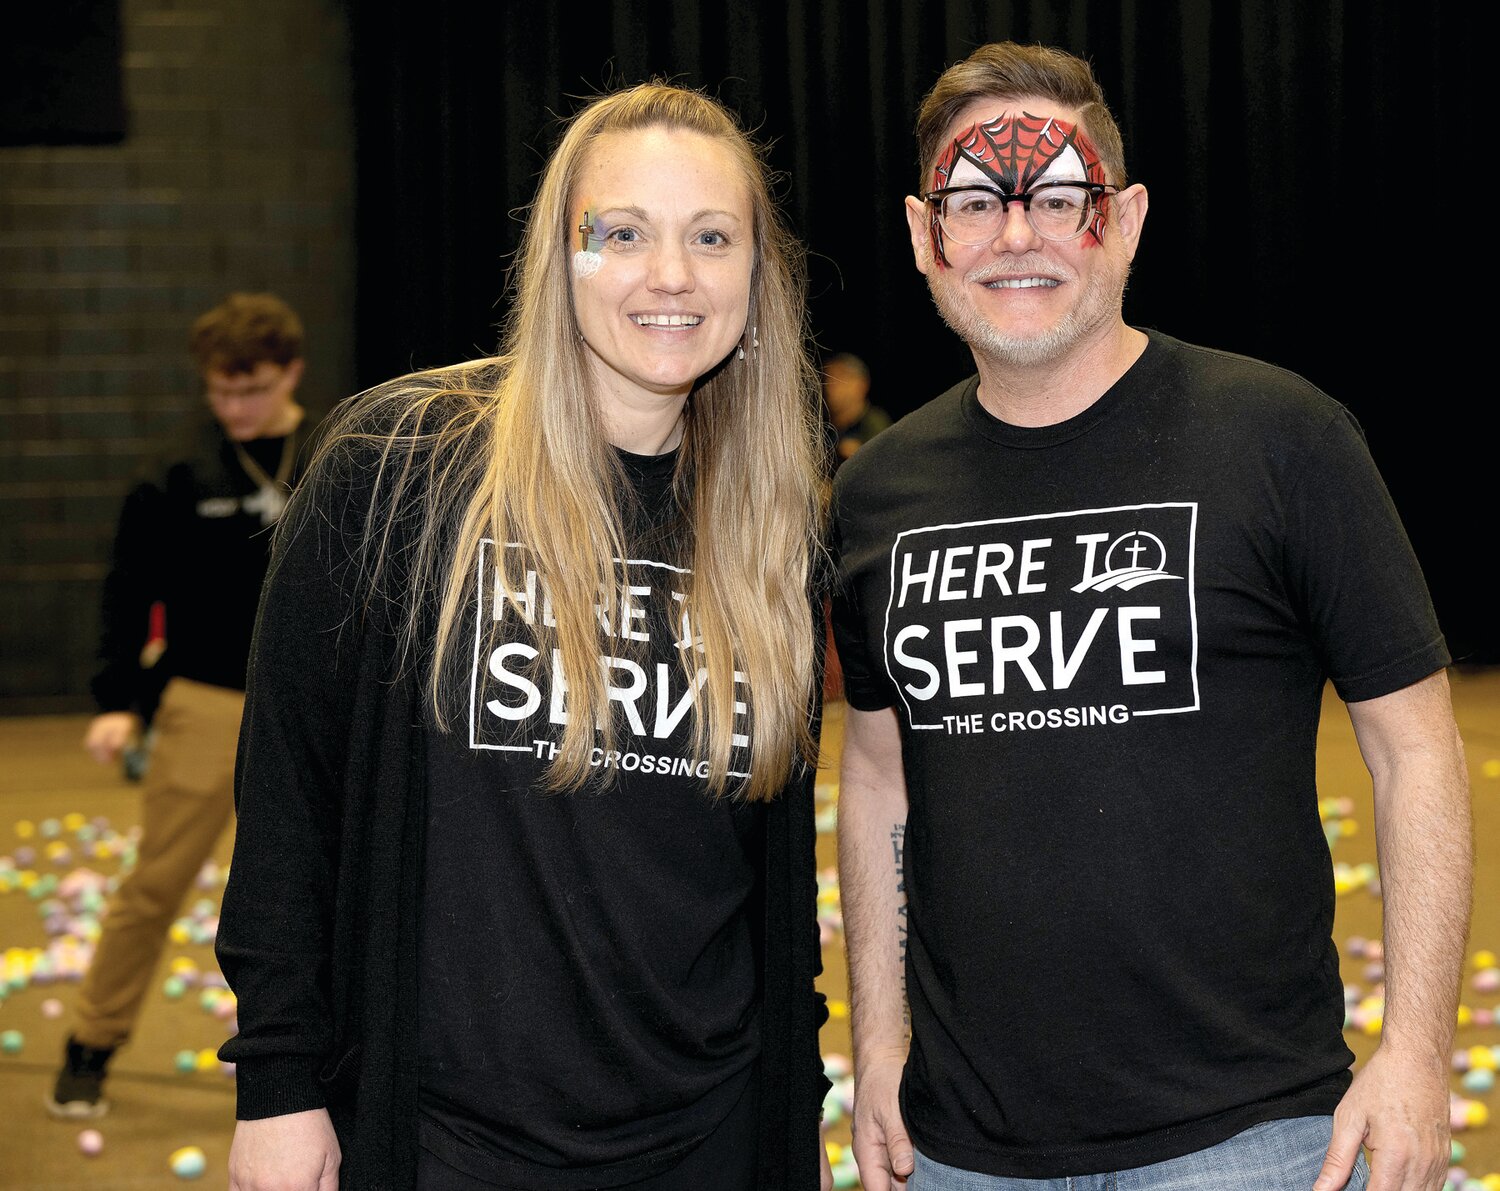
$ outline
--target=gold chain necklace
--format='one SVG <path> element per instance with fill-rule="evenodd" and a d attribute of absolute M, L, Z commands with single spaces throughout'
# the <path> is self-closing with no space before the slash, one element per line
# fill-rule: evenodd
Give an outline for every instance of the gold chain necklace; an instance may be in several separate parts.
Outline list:
<path fill-rule="evenodd" d="M 242 469 L 258 486 L 258 491 L 240 502 L 246 510 L 260 514 L 263 525 L 268 526 L 275 523 L 285 508 L 289 494 L 289 481 L 295 457 L 295 442 L 296 432 L 295 428 L 285 436 L 275 477 L 269 475 L 237 440 L 233 442 L 238 461 Z"/>

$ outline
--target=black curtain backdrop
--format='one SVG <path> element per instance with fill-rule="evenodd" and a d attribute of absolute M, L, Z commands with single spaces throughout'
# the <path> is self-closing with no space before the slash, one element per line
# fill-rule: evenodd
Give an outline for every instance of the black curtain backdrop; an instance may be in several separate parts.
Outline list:
<path fill-rule="evenodd" d="M 1497 436 L 1491 385 L 1471 362 L 1481 331 L 1470 275 L 1492 243 L 1483 161 L 1466 144 L 1483 39 L 1457 4 L 1126 2 L 870 2 L 707 6 L 626 0 L 600 6 L 395 0 L 351 6 L 359 148 L 359 384 L 492 351 L 506 299 L 507 270 L 540 166 L 580 96 L 658 76 L 705 88 L 736 109 L 771 147 L 789 217 L 811 249 L 811 313 L 820 351 L 853 350 L 871 364 L 874 400 L 899 416 L 973 370 L 968 353 L 938 319 L 911 260 L 900 199 L 918 185 L 912 129 L 916 105 L 944 67 L 989 40 L 1053 43 L 1091 60 L 1124 132 L 1130 176 L 1149 186 L 1152 207 L 1126 302 L 1126 319 L 1200 343 L 1266 358 L 1307 376 L 1357 413 L 1424 564 L 1449 641 L 1462 660 L 1500 662 L 1500 630 L 1473 570 L 1495 552 L 1495 504 L 1487 457 Z"/>
<path fill-rule="evenodd" d="M 48 146 L 115 144 L 124 139 L 127 129 L 122 70 L 123 34 L 119 0 L 50 0 L 44 5 L 22 4 L 7 12 L 4 30 L 0 35 L 0 146 Z"/>

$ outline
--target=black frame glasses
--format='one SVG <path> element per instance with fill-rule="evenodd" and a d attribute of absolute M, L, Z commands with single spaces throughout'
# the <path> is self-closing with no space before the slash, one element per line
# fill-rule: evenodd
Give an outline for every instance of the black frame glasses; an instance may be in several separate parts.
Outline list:
<path fill-rule="evenodd" d="M 922 201 L 932 208 L 933 216 L 949 240 L 970 246 L 990 242 L 999 234 L 1012 202 L 1021 202 L 1029 224 L 1038 235 L 1051 242 L 1067 242 L 1077 238 L 1086 230 L 1101 199 L 1119 192 L 1119 187 L 1104 183 L 1075 181 L 1042 182 L 1020 193 L 1011 193 L 996 187 L 973 184 L 940 188 L 921 195 Z M 951 194 L 980 192 L 993 196 L 1001 203 L 1001 216 L 994 233 L 978 240 L 965 240 L 951 231 L 944 217 L 945 199 Z M 1080 219 L 1075 229 L 1064 236 L 1040 228 L 1032 215 L 1032 202 L 1039 196 L 1063 187 L 1086 191 L 1089 198 L 1080 209 Z"/>

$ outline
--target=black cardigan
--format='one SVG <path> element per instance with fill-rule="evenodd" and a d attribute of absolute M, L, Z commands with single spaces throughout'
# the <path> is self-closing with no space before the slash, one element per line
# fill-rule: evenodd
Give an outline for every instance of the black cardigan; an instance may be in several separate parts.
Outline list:
<path fill-rule="evenodd" d="M 237 834 L 216 944 L 217 957 L 239 1001 L 239 1032 L 219 1052 L 237 1067 L 239 1118 L 256 1119 L 327 1106 L 344 1151 L 340 1185 L 347 1191 L 414 1186 L 417 1150 L 417 950 L 426 789 L 418 663 L 398 664 L 391 614 L 400 604 L 401 531 L 411 520 L 394 517 L 393 567 L 372 599 L 354 595 L 363 585 L 355 548 L 369 508 L 372 460 L 347 458 L 308 477 L 279 532 L 257 622 L 236 773 Z M 765 865 L 759 896 L 762 1009 L 761 1188 L 800 1191 L 818 1187 L 820 1106 L 826 1090 L 816 1036 L 827 1011 L 813 985 L 821 967 L 817 928 L 813 772 L 799 774 L 766 813 Z"/>

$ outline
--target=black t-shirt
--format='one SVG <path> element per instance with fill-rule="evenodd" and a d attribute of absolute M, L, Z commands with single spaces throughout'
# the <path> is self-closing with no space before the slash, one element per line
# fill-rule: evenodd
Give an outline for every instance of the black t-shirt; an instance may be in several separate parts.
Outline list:
<path fill-rule="evenodd" d="M 309 428 L 301 427 L 292 435 L 233 444 L 215 426 L 205 428 L 196 453 L 171 464 L 160 479 L 135 486 L 124 503 L 104 592 L 99 670 L 91 684 L 100 711 L 137 710 L 149 713 L 166 678 L 178 675 L 211 685 L 244 690 L 254 619 L 270 559 L 272 532 L 306 457 L 298 453 L 309 440 Z M 140 653 L 148 635 L 150 606 L 159 601 L 165 606 L 167 649 L 150 673 L 140 669 Z M 244 456 L 272 482 L 266 486 L 245 467 Z"/>
<path fill-rule="evenodd" d="M 902 1092 L 907 1121 L 922 1152 L 950 1165 L 1014 1177 L 1055 1177 L 1146 1165 L 1211 1145 L 1261 1120 L 1331 1111 L 1349 1081 L 1329 850 L 1320 829 L 1313 761 L 1324 679 L 1349 701 L 1380 697 L 1429 675 L 1449 662 L 1421 574 L 1356 424 L 1343 407 L 1289 372 L 1152 333 L 1145 353 L 1118 383 L 1084 412 L 1058 425 L 1022 429 L 995 420 L 976 400 L 977 378 L 962 383 L 875 438 L 840 471 L 835 489 L 841 586 L 834 623 L 849 702 L 858 710 L 897 709 L 910 805 L 905 857 L 909 920 L 907 979 L 913 1038 Z"/>
<path fill-rule="evenodd" d="M 730 799 L 711 801 L 690 750 L 692 687 L 679 661 L 681 569 L 672 564 L 675 453 L 649 458 L 620 453 L 640 500 L 631 528 L 630 601 L 599 641 L 621 707 L 613 749 L 595 749 L 595 773 L 614 781 L 562 794 L 544 790 L 548 758 L 560 739 L 566 692 L 527 666 L 530 637 L 505 634 L 498 645 L 481 636 L 495 610 L 495 573 L 488 543 L 465 631 L 474 638 L 473 696 L 451 732 L 429 732 L 429 786 L 420 965 L 421 1144 L 473 1176 L 506 1186 L 569 1189 L 633 1182 L 669 1165 L 722 1121 L 742 1093 L 759 1049 L 756 958 L 747 911 L 762 863 L 763 806 Z M 526 605 L 546 622 L 546 585 L 527 581 Z"/>

